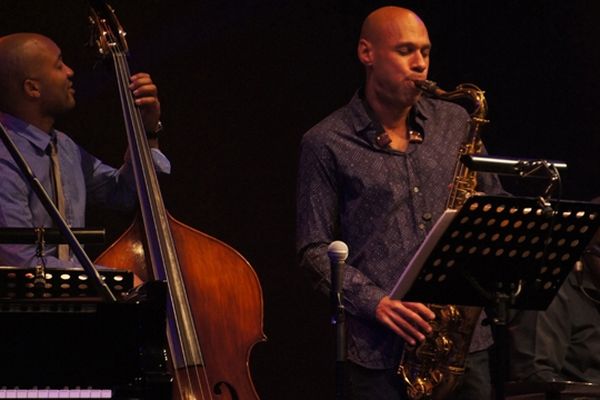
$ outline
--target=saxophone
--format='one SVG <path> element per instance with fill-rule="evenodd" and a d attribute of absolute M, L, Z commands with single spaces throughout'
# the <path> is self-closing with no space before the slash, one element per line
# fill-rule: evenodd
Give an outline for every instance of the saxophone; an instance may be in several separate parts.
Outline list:
<path fill-rule="evenodd" d="M 445 399 L 456 387 L 464 371 L 464 365 L 474 330 L 483 308 L 466 306 L 426 304 L 437 315 L 430 324 L 433 330 L 422 343 L 412 346 L 405 344 L 398 371 L 406 386 L 408 397 L 413 400 L 427 399 L 436 400 Z M 460 84 L 454 91 L 446 92 L 439 88 L 434 81 L 415 81 L 415 86 L 432 97 L 452 102 L 458 103 L 470 111 L 469 130 L 467 140 L 461 145 L 454 170 L 454 176 L 446 206 L 450 209 L 459 209 L 469 197 L 476 193 L 477 176 L 475 172 L 468 169 L 459 159 L 463 155 L 480 153 L 482 148 L 480 133 L 481 127 L 490 121 L 486 120 L 487 106 L 483 91 L 473 84 Z M 470 103 L 466 107 L 465 102 Z"/>

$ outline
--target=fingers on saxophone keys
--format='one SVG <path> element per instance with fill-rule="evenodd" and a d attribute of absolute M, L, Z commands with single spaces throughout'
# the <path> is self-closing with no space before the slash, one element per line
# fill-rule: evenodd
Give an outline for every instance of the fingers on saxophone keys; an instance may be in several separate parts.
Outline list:
<path fill-rule="evenodd" d="M 417 341 L 421 342 L 425 340 L 425 336 L 420 332 L 412 325 L 406 321 L 400 321 L 396 323 L 396 328 L 394 329 L 395 333 L 399 335 L 402 339 L 411 345 L 416 345 Z"/>
<path fill-rule="evenodd" d="M 415 344 L 417 340 L 422 342 L 425 338 L 425 334 L 429 333 L 432 329 L 427 321 L 433 319 L 434 315 L 427 307 L 419 303 L 404 302 L 391 299 L 387 296 L 382 298 L 376 309 L 376 318 L 382 323 L 410 344 Z"/>
<path fill-rule="evenodd" d="M 380 322 L 391 330 L 405 341 L 413 345 L 417 342 L 414 340 L 422 340 L 418 335 L 423 335 L 416 330 L 414 326 L 404 319 L 397 315 L 393 313 L 389 313 L 385 315 L 382 315 L 378 318 Z"/>
<path fill-rule="evenodd" d="M 421 303 L 407 302 L 403 302 L 402 304 L 406 307 L 417 313 L 427 320 L 431 320 L 435 319 L 436 316 L 434 312 L 429 309 L 428 307 Z"/>
<path fill-rule="evenodd" d="M 425 334 L 431 332 L 432 328 L 426 320 L 429 316 L 428 309 L 419 307 L 418 306 L 414 312 L 413 307 L 404 305 L 398 307 L 397 314 L 392 316 L 394 322 L 398 328 L 400 336 L 412 345 L 415 345 L 415 339 L 419 341 L 425 340 Z"/>

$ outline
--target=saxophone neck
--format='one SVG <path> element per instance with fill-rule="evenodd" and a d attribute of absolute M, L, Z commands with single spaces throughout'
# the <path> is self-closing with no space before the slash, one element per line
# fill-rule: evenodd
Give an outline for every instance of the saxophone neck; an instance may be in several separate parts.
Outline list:
<path fill-rule="evenodd" d="M 485 96 L 485 92 L 474 84 L 466 83 L 458 85 L 454 91 L 445 91 L 438 87 L 437 83 L 429 80 L 415 80 L 414 83 L 416 87 L 425 93 L 435 98 L 459 104 L 467 109 L 472 119 L 484 123 L 488 122 L 486 118 L 488 110 L 487 103 Z M 469 102 L 468 108 L 464 104 L 465 100 Z"/>

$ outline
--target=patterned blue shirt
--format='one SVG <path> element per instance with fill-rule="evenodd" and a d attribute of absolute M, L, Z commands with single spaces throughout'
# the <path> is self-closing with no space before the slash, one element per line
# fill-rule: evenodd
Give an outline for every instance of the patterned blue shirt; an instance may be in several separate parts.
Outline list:
<path fill-rule="evenodd" d="M 137 197 L 131 164 L 127 162 L 118 170 L 105 164 L 82 149 L 65 134 L 56 130 L 46 133 L 36 127 L 5 113 L 0 113 L 0 121 L 51 198 L 56 199 L 52 182 L 49 146 L 52 138 L 56 136 L 65 200 L 66 221 L 72 228 L 85 227 L 85 210 L 87 202 L 111 208 L 131 209 L 136 205 Z M 0 227 L 51 227 L 55 226 L 50 217 L 4 145 L 0 143 Z M 35 245 L 6 245 L 0 245 L 0 264 L 16 266 L 35 266 L 37 262 Z M 56 258 L 56 245 L 48 245 L 46 249 L 46 262 L 48 267 L 71 267 L 79 264 L 74 261 L 61 261 Z M 157 150 L 153 148 L 153 157 L 157 171 L 168 173 L 170 169 L 169 161 Z"/>
<path fill-rule="evenodd" d="M 428 232 L 445 208 L 459 147 L 467 139 L 469 116 L 463 108 L 455 104 L 423 97 L 411 110 L 410 129 L 423 133 L 423 143 L 410 143 L 405 152 L 395 151 L 379 138 L 385 131 L 357 92 L 349 104 L 335 112 L 307 132 L 301 142 L 297 198 L 297 247 L 301 266 L 313 272 L 317 288 L 328 294 L 330 286 L 330 262 L 327 255 L 327 247 L 333 240 L 343 240 L 350 248 L 345 272 L 343 290 L 348 317 L 348 359 L 369 368 L 389 368 L 397 366 L 402 343 L 394 333 L 375 320 L 375 310 L 382 297 L 388 295 Z M 480 190 L 492 194 L 502 192 L 497 176 L 481 174 L 479 178 Z M 488 328 L 475 333 L 472 351 L 487 348 L 491 343 L 491 335 Z"/>

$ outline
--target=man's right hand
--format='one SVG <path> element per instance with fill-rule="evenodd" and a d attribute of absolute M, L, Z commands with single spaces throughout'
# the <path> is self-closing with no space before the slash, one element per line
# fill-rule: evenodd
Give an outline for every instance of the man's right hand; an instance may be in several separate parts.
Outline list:
<path fill-rule="evenodd" d="M 415 345 L 417 340 L 422 342 L 425 338 L 425 334 L 430 333 L 432 329 L 428 322 L 435 318 L 435 314 L 422 303 L 405 302 L 391 299 L 387 296 L 384 296 L 376 308 L 376 319 L 381 323 L 392 330 L 404 340 L 410 344 Z"/>

